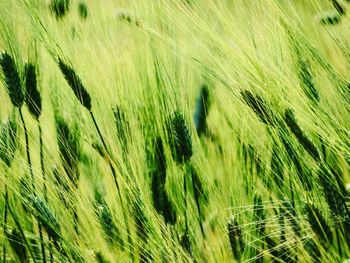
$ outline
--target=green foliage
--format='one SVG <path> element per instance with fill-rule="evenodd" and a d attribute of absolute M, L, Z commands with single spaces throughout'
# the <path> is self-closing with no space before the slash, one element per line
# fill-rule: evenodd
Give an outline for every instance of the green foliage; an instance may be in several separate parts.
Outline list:
<path fill-rule="evenodd" d="M 0 90 L 1 115 L 0 136 L 0 186 L 5 198 L 0 201 L 2 224 L 0 241 L 2 261 L 37 262 L 285 262 L 346 262 L 350 257 L 350 195 L 347 189 L 350 181 L 349 98 L 350 58 L 349 1 L 339 0 L 282 1 L 278 0 L 154 1 L 122 0 L 118 2 L 85 0 L 13 1 L 0 0 L 0 47 L 6 50 L 0 56 L 1 77 Z M 16 116 L 19 109 L 25 127 L 18 126 Z"/>

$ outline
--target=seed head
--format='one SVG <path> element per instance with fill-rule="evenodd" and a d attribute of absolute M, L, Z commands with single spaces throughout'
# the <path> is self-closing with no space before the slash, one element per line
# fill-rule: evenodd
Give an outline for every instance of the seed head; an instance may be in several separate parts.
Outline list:
<path fill-rule="evenodd" d="M 24 98 L 24 91 L 22 85 L 21 79 L 15 62 L 13 58 L 7 53 L 6 52 L 2 52 L 1 54 L 0 52 L 0 65 L 2 69 L 6 88 L 12 103 L 15 107 L 21 108 L 23 104 Z"/>
<path fill-rule="evenodd" d="M 166 158 L 164 153 L 164 149 L 161 137 L 157 135 L 157 137 L 153 143 L 154 156 L 149 157 L 149 168 L 151 180 L 151 185 L 153 204 L 158 214 L 164 217 L 165 222 L 174 225 L 176 221 L 176 214 L 172 204 L 169 198 L 165 188 L 166 178 L 166 168 L 167 170 L 166 162 Z"/>
<path fill-rule="evenodd" d="M 260 95 L 255 95 L 251 92 L 247 90 L 243 90 L 242 92 L 241 90 L 241 94 L 245 103 L 254 111 L 257 116 L 264 124 L 268 125 L 275 126 L 278 119 L 277 117 L 269 106 Z"/>
<path fill-rule="evenodd" d="M 72 67 L 71 67 L 65 63 L 63 61 L 60 57 L 58 60 L 58 64 L 60 69 L 66 80 L 69 85 L 74 93 L 76 97 L 82 105 L 90 111 L 91 109 L 91 98 L 89 94 L 83 85 L 81 80 Z"/>
<path fill-rule="evenodd" d="M 297 214 L 292 202 L 291 202 L 287 199 L 285 199 L 282 204 L 280 209 L 282 214 L 283 214 L 291 225 L 292 229 L 297 236 L 302 237 L 301 233 L 301 229 L 302 230 L 298 219 Z"/>
<path fill-rule="evenodd" d="M 210 105 L 209 89 L 207 85 L 203 85 L 201 88 L 199 96 L 197 99 L 194 117 L 193 117 L 196 129 L 198 136 L 201 136 L 202 134 L 206 134 L 207 130 L 207 118 Z"/>
<path fill-rule="evenodd" d="M 131 24 L 136 25 L 138 27 L 142 27 L 142 21 L 138 18 L 133 15 L 126 10 L 120 9 L 116 9 L 115 12 L 116 17 Z"/>
<path fill-rule="evenodd" d="M 96 252 L 95 255 L 96 261 L 99 263 L 110 263 L 110 261 L 106 259 L 102 253 L 103 252 L 98 251 L 100 252 Z"/>
<path fill-rule="evenodd" d="M 26 64 L 25 65 L 25 79 L 26 93 L 25 100 L 29 111 L 35 119 L 39 118 L 41 114 L 41 110 L 42 106 L 40 93 L 37 86 L 37 82 L 36 71 L 37 69 L 34 64 L 28 63 Z"/>
<path fill-rule="evenodd" d="M 62 174 L 56 165 L 55 164 L 52 168 L 52 173 L 54 180 L 54 182 L 57 187 L 57 193 L 60 199 L 67 208 L 68 206 L 68 193 L 70 193 L 70 189 L 68 181 Z"/>
<path fill-rule="evenodd" d="M 288 126 L 299 142 L 305 149 L 316 161 L 320 161 L 320 155 L 317 148 L 309 138 L 307 137 L 299 126 L 296 120 L 294 113 L 291 109 L 287 109 L 285 112 L 284 119 Z"/>
<path fill-rule="evenodd" d="M 88 10 L 87 6 L 85 2 L 81 1 L 82 2 L 79 2 L 78 6 L 79 14 L 82 19 L 86 19 L 88 15 Z"/>
<path fill-rule="evenodd" d="M 321 252 L 318 245 L 316 243 L 313 239 L 307 239 L 304 243 L 303 245 L 308 254 L 309 254 L 315 263 L 322 262 L 321 259 Z"/>
<path fill-rule="evenodd" d="M 56 133 L 57 141 L 59 148 L 61 160 L 63 166 L 69 178 L 75 187 L 79 186 L 78 185 L 79 175 L 79 171 L 78 166 L 81 154 L 80 133 L 79 129 L 76 124 L 70 126 L 60 113 L 56 109 L 55 115 Z"/>
<path fill-rule="evenodd" d="M 319 181 L 323 189 L 325 199 L 334 217 L 334 221 L 337 223 L 338 220 L 343 221 L 341 222 L 349 221 L 350 216 L 347 205 L 341 190 L 336 184 L 336 180 L 333 175 L 329 173 L 326 167 L 321 166 L 319 170 Z"/>
<path fill-rule="evenodd" d="M 70 0 L 51 0 L 50 8 L 51 12 L 55 15 L 56 19 L 60 19 L 64 17 L 69 10 Z"/>
<path fill-rule="evenodd" d="M 312 171 L 303 163 L 303 159 L 299 158 L 299 157 L 290 139 L 290 135 L 283 133 L 280 129 L 279 131 L 279 136 L 288 156 L 294 165 L 296 169 L 296 175 L 297 175 L 305 190 L 310 191 L 312 191 L 311 190 L 313 186 L 311 178 L 313 178 L 312 175 Z"/>
<path fill-rule="evenodd" d="M 61 230 L 60 225 L 56 217 L 50 209 L 45 202 L 45 201 L 38 197 L 32 197 L 32 208 L 33 208 L 32 212 L 35 217 L 39 220 L 49 235 L 51 237 L 56 241 L 60 240 L 61 233 L 60 232 Z"/>
<path fill-rule="evenodd" d="M 341 15 L 340 16 L 338 12 L 327 12 L 318 16 L 317 18 L 322 25 L 335 25 L 340 23 L 342 18 Z"/>
<path fill-rule="evenodd" d="M 326 220 L 323 216 L 320 210 L 311 202 L 307 202 L 305 205 L 305 210 L 307 217 L 307 219 L 312 229 L 317 236 L 322 242 L 327 243 L 332 243 L 333 241 L 333 237 L 332 232 Z"/>
<path fill-rule="evenodd" d="M 146 207 L 142 198 L 141 199 L 141 194 L 138 190 L 134 196 L 131 201 L 132 205 L 133 213 L 138 236 L 144 243 L 147 242 L 148 235 L 150 231 L 150 222 L 147 216 L 146 211 Z"/>
<path fill-rule="evenodd" d="M 127 152 L 128 146 L 128 140 L 130 137 L 130 133 L 131 131 L 130 126 L 125 113 L 122 109 L 121 107 L 116 106 L 113 110 L 115 120 L 117 131 L 117 135 L 120 143 L 124 152 Z"/>
<path fill-rule="evenodd" d="M 186 231 L 181 238 L 181 239 L 180 243 L 184 250 L 192 257 L 193 255 L 193 251 L 190 239 L 190 237 L 187 231 Z"/>
<path fill-rule="evenodd" d="M 301 86 L 306 96 L 316 105 L 320 102 L 320 96 L 315 86 L 314 81 L 313 74 L 312 74 L 310 66 L 308 62 L 302 58 L 300 54 L 298 54 L 299 78 L 301 82 Z"/>
<path fill-rule="evenodd" d="M 346 10 L 344 6 L 340 4 L 338 0 L 331 0 L 334 7 L 341 16 L 346 14 Z"/>
<path fill-rule="evenodd" d="M 96 140 L 92 142 L 92 146 L 102 158 L 108 161 L 109 159 L 108 153 L 106 151 L 103 147 L 102 144 L 101 144 Z"/>
<path fill-rule="evenodd" d="M 0 159 L 9 167 L 10 167 L 14 158 L 17 147 L 17 124 L 15 115 L 14 111 L 9 118 L 1 125 L 0 136 Z"/>
<path fill-rule="evenodd" d="M 124 244 L 119 230 L 113 219 L 112 214 L 105 200 L 103 195 L 100 190 L 96 188 L 95 191 L 95 204 L 94 202 L 95 212 L 97 217 L 104 234 L 104 237 L 108 243 L 108 244 L 112 246 L 116 244 L 120 246 L 120 248 L 123 248 Z"/>
<path fill-rule="evenodd" d="M 179 111 L 175 111 L 168 126 L 169 140 L 169 144 L 171 148 L 171 152 L 174 160 L 180 164 L 182 164 L 190 160 L 193 154 L 192 143 L 192 139 L 183 114 Z"/>
<path fill-rule="evenodd" d="M 14 252 L 18 258 L 19 262 L 24 263 L 30 262 L 29 261 L 27 251 L 25 246 L 25 242 L 22 237 L 19 231 L 18 232 L 15 228 L 10 232 L 12 233 L 6 233 L 8 239 L 11 247 Z"/>
<path fill-rule="evenodd" d="M 242 232 L 240 227 L 237 221 L 234 217 L 231 217 L 227 224 L 227 228 L 231 249 L 232 253 L 235 260 L 240 261 L 241 258 L 244 251 L 245 246 L 244 244 Z"/>

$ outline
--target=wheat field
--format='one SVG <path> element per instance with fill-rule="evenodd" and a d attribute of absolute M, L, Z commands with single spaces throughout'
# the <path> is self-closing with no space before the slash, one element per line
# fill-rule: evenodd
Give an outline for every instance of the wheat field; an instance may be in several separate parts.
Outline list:
<path fill-rule="evenodd" d="M 108 0 L 0 0 L 0 193 L 0 262 L 323 262 L 350 262 L 350 47 L 350 0 Z"/>

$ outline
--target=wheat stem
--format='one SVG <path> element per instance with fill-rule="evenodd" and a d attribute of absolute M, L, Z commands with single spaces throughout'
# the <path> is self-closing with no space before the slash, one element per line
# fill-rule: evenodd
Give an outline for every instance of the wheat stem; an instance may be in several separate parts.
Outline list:
<path fill-rule="evenodd" d="M 43 180 L 44 194 L 44 198 L 47 203 L 48 201 L 47 192 L 46 179 L 45 170 L 44 159 L 43 146 L 42 129 L 40 121 L 38 120 L 39 135 L 40 153 L 40 161 L 42 174 Z M 53 258 L 52 251 L 52 247 L 51 242 L 49 242 L 49 246 L 50 262 L 54 262 L 50 260 Z M 49 241 L 51 238 L 49 234 L 49 236 Z M 43 252 L 44 253 L 45 253 L 44 249 Z"/>
<path fill-rule="evenodd" d="M 24 131 L 25 136 L 26 150 L 27 158 L 30 172 L 32 181 L 32 189 L 34 196 L 36 196 L 35 189 L 35 182 L 31 159 L 29 148 L 29 141 L 27 128 L 25 122 L 23 115 L 22 108 L 19 108 L 19 110 L 20 116 Z M 46 263 L 46 256 L 44 242 L 43 240 L 42 227 L 39 221 L 38 220 L 39 235 L 41 243 L 41 247 L 43 259 L 43 262 Z"/>
<path fill-rule="evenodd" d="M 7 209 L 8 197 L 8 191 L 6 183 L 5 185 L 5 200 L 4 217 L 4 222 L 3 224 L 4 234 L 5 232 L 4 236 L 6 236 L 7 228 L 7 211 L 8 207 Z M 4 241 L 3 248 L 3 262 L 6 262 L 6 241 Z"/>
<path fill-rule="evenodd" d="M 191 163 L 189 163 L 189 171 L 191 175 L 192 186 L 194 191 L 194 197 L 197 209 L 198 215 L 198 222 L 200 227 L 203 240 L 206 239 L 202 219 L 202 214 L 199 199 L 200 198 L 199 194 L 200 190 L 198 189 L 198 185 L 196 185 L 196 181 L 199 181 L 195 179 L 195 174 L 196 172 L 194 167 L 191 167 Z"/>
<path fill-rule="evenodd" d="M 106 144 L 99 127 L 94 116 L 93 112 L 91 111 L 90 110 L 90 115 L 93 121 L 95 127 L 98 133 L 100 139 L 103 145 L 104 149 L 108 155 L 110 155 L 108 150 Z M 108 158 L 108 162 L 113 176 L 113 178 L 117 188 L 119 197 L 121 202 L 122 202 L 122 198 L 119 185 L 117 179 L 115 170 L 113 165 L 110 159 L 111 158 Z"/>
<path fill-rule="evenodd" d="M 203 239 L 207 238 L 206 237 L 205 234 L 202 220 L 202 216 L 200 215 L 202 215 L 200 206 L 198 192 L 196 191 L 194 191 L 195 198 L 195 202 L 197 207 L 198 214 L 198 218 L 201 231 Z M 194 189 L 196 186 L 194 182 L 193 176 L 194 177 L 192 173 L 192 185 Z"/>
<path fill-rule="evenodd" d="M 113 165 L 111 161 L 110 153 L 109 152 L 106 144 L 96 120 L 92 111 L 89 111 L 95 127 L 102 143 L 105 151 L 109 156 L 108 161 L 117 189 L 123 213 L 124 221 L 127 232 L 128 240 L 130 250 L 130 254 L 133 258 L 133 251 L 132 247 L 133 247 L 127 217 L 125 208 L 119 185 L 117 179 L 115 170 Z"/>
<path fill-rule="evenodd" d="M 44 159 L 43 146 L 42 129 L 41 124 L 38 120 L 39 135 L 40 159 L 41 170 L 43 179 L 44 194 L 44 198 L 46 202 L 48 201 L 47 192 L 46 179 L 45 170 Z"/>
<path fill-rule="evenodd" d="M 29 149 L 29 142 L 27 128 L 24 119 L 22 111 L 22 108 L 19 108 L 19 110 L 20 116 L 24 131 L 26 147 L 27 160 L 28 162 L 30 172 L 32 183 L 32 190 L 34 195 L 35 195 L 35 191 L 34 176 L 33 172 L 32 167 L 31 159 Z"/>
<path fill-rule="evenodd" d="M 343 255 L 342 251 L 340 239 L 339 232 L 340 231 L 336 230 L 336 234 L 337 244 L 339 256 L 342 257 L 342 253 Z"/>
<path fill-rule="evenodd" d="M 186 176 L 184 176 L 184 203 L 185 209 L 184 213 L 185 223 L 185 235 L 189 235 L 189 227 L 188 222 L 187 205 L 188 207 L 187 202 L 187 183 Z M 189 243 L 189 247 L 191 247 L 190 240 L 188 240 Z M 192 250 L 188 249 L 190 250 L 189 252 Z"/>

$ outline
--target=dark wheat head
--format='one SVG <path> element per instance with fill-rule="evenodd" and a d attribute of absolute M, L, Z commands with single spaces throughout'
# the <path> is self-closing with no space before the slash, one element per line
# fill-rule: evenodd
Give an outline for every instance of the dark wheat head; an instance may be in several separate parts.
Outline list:
<path fill-rule="evenodd" d="M 196 104 L 194 116 L 193 117 L 196 129 L 198 136 L 201 136 L 202 134 L 206 134 L 207 130 L 207 118 L 210 105 L 210 96 L 209 89 L 207 85 L 202 85 L 199 96 L 198 96 Z"/>
<path fill-rule="evenodd" d="M 169 144 L 171 148 L 171 152 L 174 160 L 180 164 L 190 161 L 193 154 L 192 141 L 189 129 L 187 125 L 183 114 L 179 111 L 175 111 L 172 117 L 168 126 L 169 140 Z"/>
<path fill-rule="evenodd" d="M 344 6 L 337 0 L 331 0 L 332 3 L 334 7 L 340 15 L 344 15 L 346 14 L 346 10 Z"/>
<path fill-rule="evenodd" d="M 26 65 L 25 63 L 25 88 L 26 86 L 25 100 L 29 111 L 35 119 L 39 119 L 39 118 L 41 114 L 42 107 L 42 103 L 40 93 L 38 89 L 37 82 L 37 75 L 36 73 L 37 69 L 35 65 L 31 63 L 27 63 Z"/>
<path fill-rule="evenodd" d="M 78 6 L 79 14 L 82 19 L 86 19 L 88 15 L 88 10 L 87 5 L 84 1 L 80 1 L 82 2 L 79 2 Z"/>
<path fill-rule="evenodd" d="M 341 21 L 342 16 L 337 13 L 333 14 L 329 13 L 331 14 L 323 14 L 325 15 L 320 18 L 320 23 L 324 25 L 335 25 L 340 23 Z"/>
<path fill-rule="evenodd" d="M 77 187 L 79 178 L 79 171 L 78 166 L 81 155 L 80 132 L 77 125 L 69 125 L 67 121 L 62 117 L 58 111 L 55 112 L 56 135 L 62 164 L 69 178 L 75 187 Z"/>
<path fill-rule="evenodd" d="M 316 235 L 318 239 L 325 243 L 332 243 L 333 241 L 333 237 L 331 229 L 326 220 L 323 216 L 320 210 L 311 202 L 307 202 L 305 205 L 305 210 L 307 217 L 307 219 L 313 231 Z"/>
<path fill-rule="evenodd" d="M 124 152 L 126 152 L 128 148 L 128 141 L 131 135 L 130 134 L 131 131 L 129 123 L 126 115 L 122 108 L 118 106 L 116 106 L 113 110 L 114 117 L 117 131 L 117 135 L 120 143 Z"/>
<path fill-rule="evenodd" d="M 240 261 L 241 258 L 245 248 L 242 232 L 241 228 L 237 221 L 234 217 L 231 217 L 227 224 L 227 229 L 232 253 L 235 260 Z"/>
<path fill-rule="evenodd" d="M 10 232 L 12 233 L 6 233 L 8 239 L 11 247 L 14 252 L 16 255 L 20 263 L 27 263 L 30 261 L 29 260 L 25 244 L 25 242 L 22 237 L 19 231 L 18 232 L 15 228 Z"/>
<path fill-rule="evenodd" d="M 333 216 L 333 221 L 336 223 L 348 221 L 350 217 L 350 214 L 347 206 L 346 201 L 339 186 L 337 186 L 337 182 L 333 175 L 328 172 L 327 167 L 321 166 L 318 172 L 319 178 L 319 182 L 323 189 L 324 196 L 328 205 Z"/>
<path fill-rule="evenodd" d="M 300 57 L 300 53 L 298 56 L 298 63 L 299 69 L 298 73 L 301 84 L 302 89 L 306 96 L 316 105 L 320 102 L 320 96 L 316 87 L 314 81 L 313 73 L 312 73 L 310 65 L 307 61 Z"/>
<path fill-rule="evenodd" d="M 153 150 L 154 156 L 149 157 L 149 174 L 151 178 L 151 187 L 153 203 L 155 209 L 164 219 L 166 223 L 173 225 L 176 223 L 176 215 L 175 210 L 165 188 L 166 178 L 166 172 L 167 166 L 165 154 L 162 140 L 160 136 L 157 136 L 153 143 Z"/>
<path fill-rule="evenodd" d="M 53 14 L 54 14 L 57 19 L 60 19 L 64 17 L 69 10 L 70 4 L 70 0 L 51 0 L 50 9 Z"/>
<path fill-rule="evenodd" d="M 71 88 L 74 93 L 76 97 L 82 105 L 90 111 L 91 111 L 91 98 L 89 94 L 83 85 L 82 81 L 81 80 L 72 67 L 67 64 L 60 58 L 58 60 L 58 65 L 67 82 Z"/>
<path fill-rule="evenodd" d="M 285 109 L 284 119 L 288 126 L 299 142 L 305 149 L 316 161 L 320 161 L 320 156 L 319 152 L 317 148 L 314 144 L 305 134 L 298 124 L 294 114 L 293 110 L 289 109 Z"/>
<path fill-rule="evenodd" d="M 32 212 L 33 214 L 38 220 L 49 235 L 51 237 L 56 241 L 59 241 L 61 237 L 61 228 L 58 220 L 54 214 L 48 206 L 45 201 L 38 197 L 32 197 Z"/>
<path fill-rule="evenodd" d="M 12 103 L 15 107 L 21 108 L 23 104 L 24 100 L 24 92 L 19 72 L 14 59 L 6 52 L 2 52 L 0 55 L 0 65 L 2 69 L 6 88 Z"/>
<path fill-rule="evenodd" d="M 15 115 L 14 111 L 9 118 L 1 125 L 0 138 L 0 159 L 9 167 L 10 167 L 13 161 L 17 147 L 17 124 Z"/>
<path fill-rule="evenodd" d="M 262 97 L 258 95 L 254 95 L 251 91 L 247 90 L 243 90 L 242 92 L 241 90 L 241 94 L 245 103 L 254 111 L 257 116 L 264 124 L 268 125 L 275 126 L 278 119 L 268 104 Z"/>
<path fill-rule="evenodd" d="M 121 248 L 123 248 L 124 244 L 119 230 L 114 220 L 111 212 L 108 206 L 100 189 L 96 188 L 94 194 L 95 200 L 94 205 L 95 209 L 95 213 L 98 220 L 102 229 L 104 235 L 103 235 L 107 242 L 110 246 L 118 245 Z"/>

